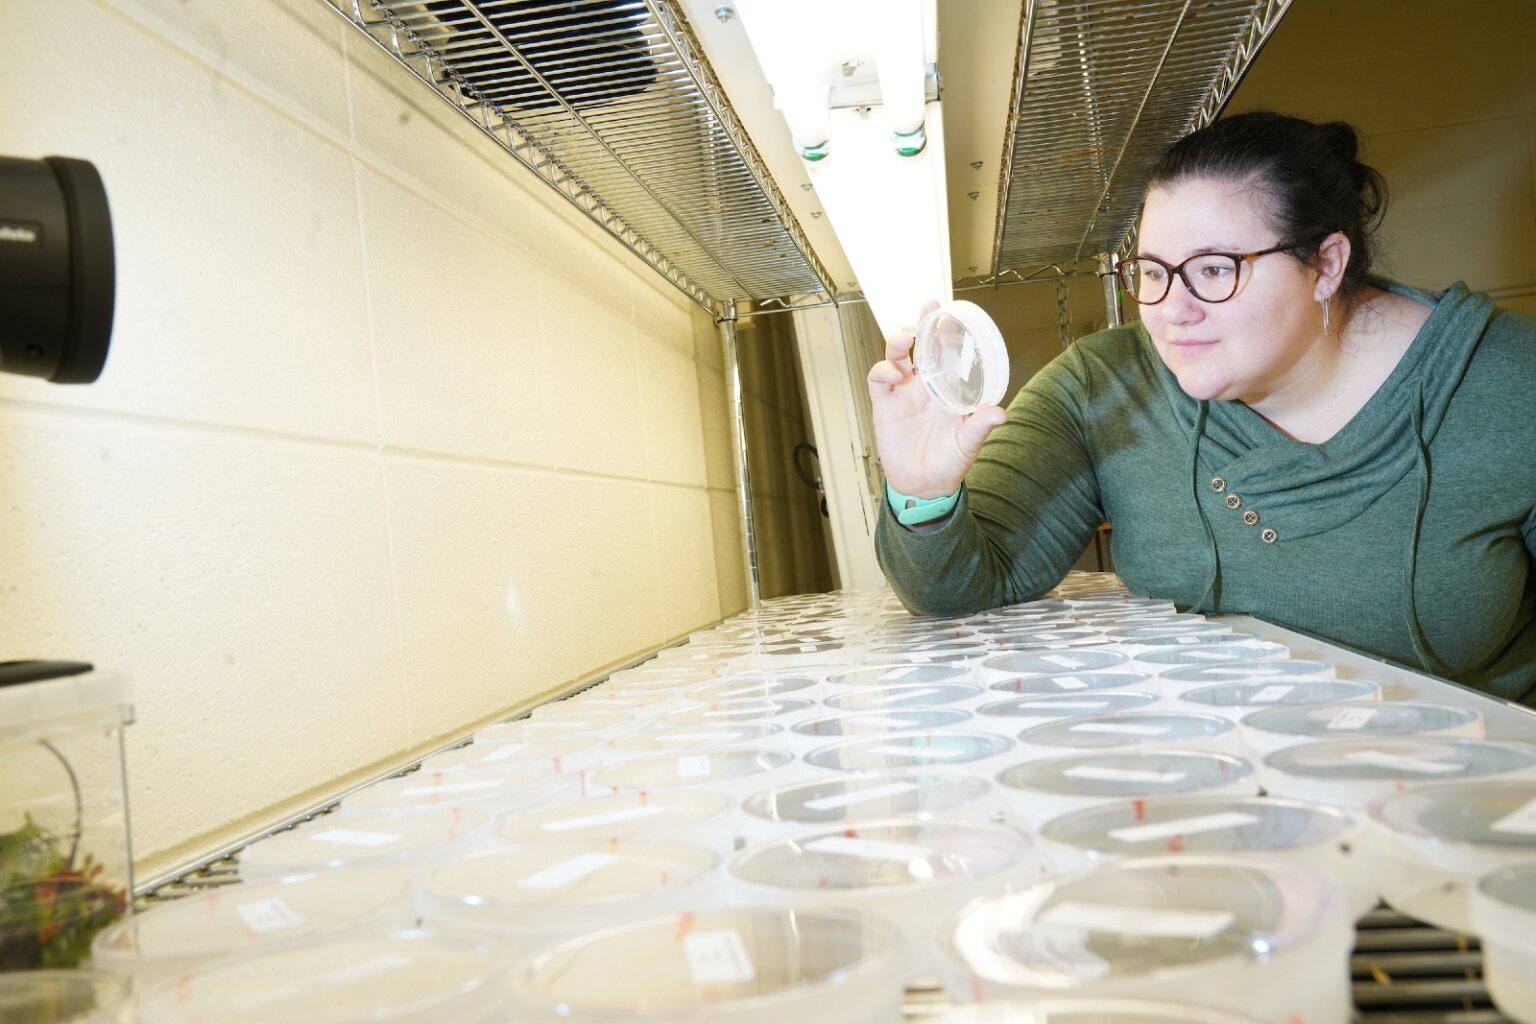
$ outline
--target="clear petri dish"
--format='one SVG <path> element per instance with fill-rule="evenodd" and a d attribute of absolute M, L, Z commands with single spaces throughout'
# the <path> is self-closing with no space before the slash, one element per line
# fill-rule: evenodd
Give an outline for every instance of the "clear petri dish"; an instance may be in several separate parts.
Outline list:
<path fill-rule="evenodd" d="M 1335 678 L 1336 668 L 1329 663 L 1303 659 L 1271 658 L 1260 660 L 1226 660 L 1210 664 L 1178 666 L 1159 673 L 1158 677 L 1164 688 L 1164 692 L 1174 696 L 1185 689 L 1225 682 L 1242 682 L 1281 679 Z"/>
<path fill-rule="evenodd" d="M 385 931 L 413 927 L 416 917 L 410 901 L 410 881 L 404 873 L 353 870 L 293 876 L 276 881 L 211 888 L 131 916 L 98 933 L 92 947 L 93 966 L 132 976 L 141 984 L 168 977 L 215 959 L 259 953 L 287 943 L 325 939 L 362 928 Z"/>
<path fill-rule="evenodd" d="M 813 701 L 801 698 L 770 698 L 727 701 L 678 708 L 663 715 L 658 721 L 666 725 L 706 725 L 732 723 L 764 723 L 779 719 L 789 719 L 815 706 Z"/>
<path fill-rule="evenodd" d="M 1359 808 L 1404 791 L 1426 785 L 1503 777 L 1526 778 L 1536 776 L 1536 747 L 1523 744 L 1469 739 L 1413 738 L 1405 739 L 1385 737 L 1311 742 L 1283 748 L 1264 757 L 1259 770 L 1266 790 L 1274 795 L 1313 800 L 1335 806 Z"/>
<path fill-rule="evenodd" d="M 420 771 L 424 773 L 447 772 L 479 768 L 495 768 L 511 765 L 529 765 L 542 767 L 556 774 L 588 767 L 597 764 L 601 736 L 577 733 L 568 734 L 563 733 L 519 742 L 497 743 L 481 743 L 475 742 L 428 757 L 422 761 Z"/>
<path fill-rule="evenodd" d="M 936 928 L 968 900 L 1039 877 L 1043 869 L 1032 843 L 1024 833 L 1007 826 L 983 822 L 864 821 L 755 844 L 738 852 L 728 861 L 727 870 L 735 898 L 743 903 L 858 910 L 894 923 L 907 939 L 909 977 L 933 971 L 929 942 Z"/>
<path fill-rule="evenodd" d="M 633 714 L 640 721 L 676 706 L 678 695 L 669 690 L 640 688 L 622 689 L 605 683 L 567 698 L 561 702 L 576 710 L 571 714 L 595 712 L 616 712 Z"/>
<path fill-rule="evenodd" d="M 1108 645 L 1114 642 L 1100 631 L 1084 626 L 1059 626 L 1026 633 L 1017 631 L 1010 634 L 1005 642 L 995 639 L 991 641 L 993 648 L 1012 652 L 1073 650 L 1078 648 Z"/>
<path fill-rule="evenodd" d="M 1160 699 L 1150 693 L 1109 691 L 1059 695 L 1051 694 L 1022 696 L 989 702 L 978 707 L 976 713 L 981 724 L 993 719 L 1008 729 L 1010 735 L 1017 735 L 1018 731 L 1031 725 L 1059 720 L 1146 710 Z"/>
<path fill-rule="evenodd" d="M 1352 917 L 1357 919 L 1377 906 L 1378 893 L 1372 876 L 1376 868 L 1363 844 L 1364 825 L 1354 815 L 1339 809 L 1301 801 L 1249 796 L 1173 796 L 1110 803 L 1063 815 L 1044 824 L 1038 834 L 1048 861 L 1060 872 L 1076 871 L 1129 857 L 1171 855 L 1257 856 L 1282 861 L 1310 870 L 1338 884 L 1346 895 Z"/>
<path fill-rule="evenodd" d="M 851 822 L 879 819 L 907 819 L 926 821 L 955 818 L 982 820 L 990 818 L 997 809 L 994 787 L 988 780 L 974 775 L 926 772 L 842 775 L 775 787 L 753 794 L 742 801 L 740 826 L 749 843 L 783 835 L 786 831 L 844 825 Z"/>
<path fill-rule="evenodd" d="M 473 808 L 495 813 L 551 799 L 574 787 L 575 774 L 569 772 L 557 774 L 545 766 L 509 765 L 500 767 L 425 773 L 419 771 L 399 778 L 386 779 L 353 792 L 342 799 L 338 813 L 342 816 L 412 813 L 447 807 Z"/>
<path fill-rule="evenodd" d="M 411 815 L 387 814 L 367 816 L 328 815 L 252 843 L 239 853 L 238 873 L 244 882 L 260 882 L 294 875 L 353 868 L 383 869 L 410 872 L 441 858 L 451 856 L 477 841 L 489 826 L 492 817 L 485 811 L 454 807 L 425 810 Z"/>
<path fill-rule="evenodd" d="M 975 732 L 941 731 L 923 731 L 870 737 L 847 741 L 818 748 L 804 755 L 805 762 L 818 767 L 849 772 L 886 772 L 971 764 L 1007 753 L 1014 748 L 1013 742 L 1005 737 Z"/>
<path fill-rule="evenodd" d="M 745 723 L 721 723 L 709 725 L 674 725 L 643 729 L 605 742 L 602 748 L 605 762 L 612 762 L 645 756 L 747 745 L 760 745 L 776 734 L 783 732 L 782 726 L 773 724 Z"/>
<path fill-rule="evenodd" d="M 415 886 L 416 906 L 429 926 L 462 928 L 493 934 L 519 952 L 532 953 L 562 940 L 605 927 L 718 902 L 720 856 L 705 847 L 640 839 L 605 839 L 580 843 L 537 843 L 478 850 L 429 868 Z"/>
<path fill-rule="evenodd" d="M 1378 684 L 1361 680 L 1320 679 L 1309 681 L 1226 683 L 1200 687 L 1182 692 L 1175 702 L 1180 706 L 1208 714 L 1218 715 L 1238 721 L 1250 712 L 1270 707 L 1348 702 L 1373 702 L 1381 699 L 1381 689 Z"/>
<path fill-rule="evenodd" d="M 819 685 L 818 679 L 804 675 L 773 675 L 766 674 L 726 678 L 687 690 L 681 695 L 685 700 L 699 702 L 715 702 L 740 699 L 777 697 L 801 691 L 811 690 Z"/>
<path fill-rule="evenodd" d="M 1536 862 L 1495 871 L 1479 881 L 1471 896 L 1471 916 L 1473 928 L 1482 941 L 1485 979 L 1495 1006 L 1519 1024 L 1536 1021 Z"/>
<path fill-rule="evenodd" d="M 1105 635 L 1115 641 L 1134 646 L 1145 640 L 1179 638 L 1202 635 L 1209 636 L 1231 634 L 1231 628 L 1224 623 L 1200 619 L 1196 621 L 1147 623 L 1123 626 L 1106 630 Z"/>
<path fill-rule="evenodd" d="M 847 913 L 760 908 L 702 910 L 609 929 L 571 940 L 521 963 L 513 973 L 513 990 L 523 1012 L 515 1019 L 666 1022 L 728 1021 L 732 1024 L 782 1024 L 786 1021 L 882 1024 L 900 1018 L 903 989 L 900 935 L 887 923 Z"/>
<path fill-rule="evenodd" d="M 1183 1003 L 1133 999 L 1091 998 L 1067 998 L 1021 1003 L 992 1003 L 953 1007 L 922 1019 L 925 1024 L 1261 1024 L 1253 1018 Z"/>
<path fill-rule="evenodd" d="M 1026 676 L 1010 678 L 991 684 L 990 689 L 1004 694 L 1027 695 L 1053 695 L 1105 690 L 1140 690 L 1146 692 L 1156 692 L 1157 684 L 1155 677 L 1131 672 L 1107 672 Z"/>
<path fill-rule="evenodd" d="M 583 734 L 614 736 L 639 724 L 633 715 L 620 712 L 595 712 L 577 707 L 559 707 L 567 702 L 557 702 L 533 710 L 532 717 L 494 724 L 474 733 L 474 742 L 487 744 L 523 742 L 558 735 Z"/>
<path fill-rule="evenodd" d="M 134 1021 L 131 982 L 128 978 L 96 970 L 72 969 L 68 970 L 23 970 L 0 973 L 0 1021 L 19 1024 L 129 1024 Z"/>
<path fill-rule="evenodd" d="M 1249 637 L 1239 642 L 1233 639 L 1236 634 L 1207 633 L 1143 639 L 1138 645 L 1143 648 L 1136 655 L 1136 663 L 1156 671 L 1165 671 L 1169 668 L 1210 664 L 1219 662 L 1287 659 L 1289 650 L 1282 645 Z"/>
<path fill-rule="evenodd" d="M 1376 858 L 1377 883 L 1384 901 L 1401 912 L 1445 930 L 1466 934 L 1472 930 L 1468 892 L 1482 876 L 1520 862 L 1536 861 L 1536 781 L 1487 781 L 1425 787 L 1382 800 L 1370 808 L 1371 842 Z"/>
<path fill-rule="evenodd" d="M 139 1024 L 239 1024 L 280 1021 L 286 1024 L 347 1024 L 357 1021 L 426 1024 L 448 1021 L 483 1024 L 506 1015 L 509 1001 L 505 979 L 508 951 L 498 943 L 461 935 L 415 930 L 295 946 L 247 959 L 213 962 L 157 983 L 138 997 Z"/>
<path fill-rule="evenodd" d="M 1485 732 L 1483 716 L 1473 709 L 1403 702 L 1351 703 L 1272 707 L 1252 711 L 1241 719 L 1242 737 L 1254 751 L 1262 754 L 1298 743 L 1341 738 L 1435 736 L 1481 737 Z"/>
<path fill-rule="evenodd" d="M 964 665 L 930 664 L 900 664 L 860 668 L 833 674 L 827 679 L 828 683 L 836 686 L 861 687 L 901 684 L 926 684 L 956 680 L 965 677 L 967 670 Z"/>
<path fill-rule="evenodd" d="M 882 735 L 894 732 L 938 730 L 957 726 L 964 727 L 974 719 L 968 711 L 940 707 L 857 713 L 803 721 L 796 724 L 791 731 L 794 736 L 803 738 L 808 742 L 795 744 L 809 750 L 824 744 L 826 740 L 842 737 Z"/>
<path fill-rule="evenodd" d="M 1007 676 L 1046 676 L 1105 672 L 1125 666 L 1130 659 L 1125 653 L 1109 649 L 1087 649 L 1067 652 L 1041 651 L 1013 651 L 997 654 L 983 661 L 980 668 L 994 677 Z"/>
<path fill-rule="evenodd" d="M 985 405 L 997 405 L 1003 400 L 1009 377 L 1009 362 L 1007 349 L 1000 331 L 981 307 L 964 300 L 954 300 L 928 313 L 919 322 L 912 352 L 912 362 L 918 376 L 934 399 L 952 413 L 966 415 Z"/>
<path fill-rule="evenodd" d="M 667 791 L 638 791 L 587 797 L 530 807 L 498 818 L 490 827 L 490 839 L 501 844 L 532 843 L 561 843 L 645 839 L 689 843 L 727 852 L 734 849 L 736 803 L 724 793 L 695 789 L 679 789 Z"/>
<path fill-rule="evenodd" d="M 1253 796 L 1259 792 L 1258 776 L 1250 762 L 1225 754 L 1159 748 L 1151 752 L 1083 754 L 1025 762 L 998 773 L 997 778 L 1007 818 L 1022 827 L 1035 827 L 1060 815 L 1105 802 L 1189 794 Z"/>
<path fill-rule="evenodd" d="M 980 686 L 961 683 L 931 683 L 870 687 L 843 691 L 824 700 L 825 705 L 837 711 L 876 711 L 934 708 L 967 703 L 977 698 L 983 692 Z"/>
<path fill-rule="evenodd" d="M 1045 748 L 1050 751 L 1082 750 L 1111 751 L 1170 745 L 1192 750 L 1217 750 L 1232 746 L 1236 736 L 1236 727 L 1229 719 L 1203 714 L 1148 711 L 1093 715 L 1052 721 L 1029 727 L 1019 733 L 1019 742 L 1027 747 Z"/>
<path fill-rule="evenodd" d="M 1266 1020 L 1346 1024 L 1352 1017 L 1349 957 L 1355 934 L 1340 893 L 1331 883 L 1300 868 L 1254 859 L 1210 857 L 1134 858 L 979 901 L 965 910 L 939 938 L 946 986 L 958 998 L 986 1000 L 1058 997 L 1066 993 L 1161 999 L 1185 998 L 1233 1014 L 1261 1006 Z"/>
<path fill-rule="evenodd" d="M 794 755 L 782 750 L 758 748 L 730 748 L 696 753 L 639 758 L 605 767 L 591 777 L 594 792 L 604 791 L 649 790 L 696 786 L 738 797 L 747 791 L 761 788 L 764 779 L 795 762 Z"/>

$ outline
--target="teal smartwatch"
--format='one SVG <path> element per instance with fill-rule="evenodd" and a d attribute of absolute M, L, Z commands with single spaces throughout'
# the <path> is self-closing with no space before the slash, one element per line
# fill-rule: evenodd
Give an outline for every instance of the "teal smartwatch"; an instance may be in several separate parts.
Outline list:
<path fill-rule="evenodd" d="M 960 489 L 940 498 L 927 499 L 910 496 L 897 491 L 887 482 L 886 487 L 887 500 L 900 523 L 906 526 L 913 526 L 931 522 L 947 516 L 959 501 Z"/>

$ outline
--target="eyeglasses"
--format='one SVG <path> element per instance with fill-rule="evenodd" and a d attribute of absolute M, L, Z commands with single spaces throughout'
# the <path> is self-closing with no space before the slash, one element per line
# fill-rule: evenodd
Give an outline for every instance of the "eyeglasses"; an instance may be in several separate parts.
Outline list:
<path fill-rule="evenodd" d="M 1138 304 L 1149 305 L 1161 302 L 1168 294 L 1173 276 L 1177 275 L 1190 293 L 1203 302 L 1220 303 L 1231 299 L 1236 293 L 1244 263 L 1261 256 L 1294 249 L 1294 242 L 1244 254 L 1220 253 L 1203 253 L 1192 256 L 1175 267 L 1153 257 L 1138 257 L 1121 261 L 1117 268 L 1117 274 L 1126 291 Z"/>

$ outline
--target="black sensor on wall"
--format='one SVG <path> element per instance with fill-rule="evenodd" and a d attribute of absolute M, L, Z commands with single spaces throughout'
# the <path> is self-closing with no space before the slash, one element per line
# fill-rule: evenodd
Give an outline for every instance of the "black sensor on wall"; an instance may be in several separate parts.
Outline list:
<path fill-rule="evenodd" d="M 108 354 L 114 306 L 115 264 L 110 214 L 103 181 L 91 162 L 52 155 L 36 160 L 0 156 L 0 372 L 39 377 L 59 384 L 89 384 L 100 376 Z"/>

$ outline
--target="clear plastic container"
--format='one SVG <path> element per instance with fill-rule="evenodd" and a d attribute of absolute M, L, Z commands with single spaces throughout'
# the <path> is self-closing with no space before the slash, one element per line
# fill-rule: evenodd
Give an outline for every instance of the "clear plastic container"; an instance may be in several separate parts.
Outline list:
<path fill-rule="evenodd" d="M 1156 638 L 1145 638 L 1138 643 L 1141 648 L 1136 655 L 1136 663 L 1159 673 L 1174 668 L 1205 665 L 1230 661 L 1280 660 L 1289 658 L 1289 650 L 1281 644 L 1249 638 L 1245 640 L 1234 640 L 1235 634 L 1220 634 L 1210 633 Z"/>
<path fill-rule="evenodd" d="M 1283 748 L 1265 756 L 1259 770 L 1265 789 L 1274 795 L 1313 800 L 1335 806 L 1358 808 L 1413 788 L 1433 784 L 1505 777 L 1518 779 L 1536 777 L 1536 746 L 1472 739 L 1409 738 L 1366 739 L 1321 741 Z"/>
<path fill-rule="evenodd" d="M 1471 930 L 1468 892 L 1481 876 L 1522 861 L 1536 861 L 1536 785 L 1535 781 L 1476 782 L 1425 787 L 1384 800 L 1370 807 L 1371 843 L 1375 855 L 1377 883 L 1384 901 L 1403 913 L 1449 931 L 1467 933 Z"/>
<path fill-rule="evenodd" d="M 1154 694 L 1160 692 L 1156 677 L 1130 672 L 1111 672 L 1027 676 L 1010 678 L 991 684 L 990 689 L 1000 694 L 1021 695 L 1057 695 L 1109 690 L 1139 691 Z"/>
<path fill-rule="evenodd" d="M 982 308 L 966 300 L 954 300 L 930 312 L 919 321 L 912 353 L 912 362 L 916 373 L 935 400 L 950 412 L 966 415 L 983 406 L 1000 404 L 1006 391 L 1010 372 L 1008 353 L 1001 332 Z"/>
<path fill-rule="evenodd" d="M 965 910 L 940 938 L 946 986 L 957 999 L 1051 999 L 1065 994 L 1187 1000 L 1222 1011 L 1252 1013 L 1270 1024 L 1348 1024 L 1352 1017 L 1349 957 L 1355 932 L 1337 887 L 1310 872 L 1284 864 L 1251 859 L 1208 857 L 1157 857 L 1126 860 L 980 901 Z"/>
<path fill-rule="evenodd" d="M 1479 881 L 1471 896 L 1471 917 L 1473 929 L 1482 939 L 1484 977 L 1494 1004 L 1518 1024 L 1536 1024 L 1536 861 L 1494 872 Z"/>
<path fill-rule="evenodd" d="M 120 677 L 92 670 L 89 665 L 57 662 L 0 662 L 0 971 L 77 966 L 88 955 L 93 935 L 129 911 L 132 881 L 122 743 L 124 727 L 133 719 L 126 682 Z"/>
<path fill-rule="evenodd" d="M 1318 705 L 1272 707 L 1252 711 L 1240 720 L 1243 738 L 1250 748 L 1260 755 L 1298 743 L 1344 738 L 1433 736 L 1442 737 L 1482 737 L 1485 731 L 1483 716 L 1473 709 L 1403 702 L 1377 702 L 1369 704 L 1355 702 Z"/>
<path fill-rule="evenodd" d="M 0 1020 L 8 1024 L 133 1024 L 131 982 L 128 978 L 99 971 L 74 970 L 27 970 L 0 974 Z"/>
<path fill-rule="evenodd" d="M 1011 651 L 994 655 L 981 662 L 981 669 L 994 681 L 1011 677 L 1077 675 L 1110 671 L 1125 667 L 1130 659 L 1125 653 L 1109 649 L 1086 649 L 1065 652 L 1045 651 Z"/>
<path fill-rule="evenodd" d="M 1335 680 L 1223 683 L 1184 691 L 1176 700 L 1176 705 L 1203 713 L 1217 715 L 1237 721 L 1252 711 L 1279 706 L 1349 702 L 1375 702 L 1381 699 L 1381 689 L 1378 684 L 1361 680 Z"/>
<path fill-rule="evenodd" d="M 1254 856 L 1283 861 L 1312 871 L 1338 884 L 1344 892 L 1353 918 L 1358 919 L 1377 905 L 1378 893 L 1372 877 L 1376 869 L 1362 843 L 1364 824 L 1348 812 L 1318 804 L 1267 797 L 1235 796 L 1175 796 L 1111 803 L 1067 814 L 1043 824 L 1038 835 L 1047 858 L 1058 871 L 1069 872 L 1131 857 L 1178 854 L 1187 855 Z"/>
<path fill-rule="evenodd" d="M 883 712 L 892 710 L 921 709 L 963 705 L 973 701 L 984 692 L 980 686 L 954 682 L 874 687 L 845 690 L 824 700 L 826 706 L 837 711 L 864 711 Z"/>
<path fill-rule="evenodd" d="M 1185 690 L 1226 682 L 1278 681 L 1284 679 L 1330 679 L 1336 676 L 1335 667 L 1328 663 L 1304 659 L 1273 658 L 1253 661 L 1228 660 L 1209 664 L 1174 667 L 1159 673 L 1158 678 L 1165 694 L 1176 697 Z"/>
<path fill-rule="evenodd" d="M 1007 826 L 980 822 L 867 821 L 755 844 L 736 853 L 726 866 L 736 898 L 748 904 L 764 903 L 795 908 L 835 908 L 856 910 L 894 923 L 906 938 L 909 977 L 928 976 L 934 969 L 929 940 L 937 927 L 970 899 L 1036 879 L 1044 872 L 1037 853 L 1027 835 Z"/>
<path fill-rule="evenodd" d="M 969 765 L 1010 752 L 1015 747 L 1011 740 L 997 735 L 971 732 L 925 731 L 876 736 L 833 744 L 815 749 L 804 755 L 805 761 L 814 766 L 841 771 L 860 772 L 885 772 Z"/>
<path fill-rule="evenodd" d="M 473 742 L 423 759 L 420 768 L 421 773 L 440 773 L 483 768 L 494 769 L 507 766 L 538 766 L 556 774 L 594 766 L 598 760 L 601 737 L 583 734 L 560 734 L 520 742 L 498 743 Z"/>
<path fill-rule="evenodd" d="M 1029 695 L 988 702 L 976 708 L 978 728 L 995 724 L 1011 736 L 1032 725 L 1058 720 L 1147 710 L 1160 702 L 1152 693 L 1108 691 L 1068 695 Z"/>
<path fill-rule="evenodd" d="M 795 757 L 786 751 L 774 749 L 729 748 L 704 752 L 640 758 L 608 766 L 591 776 L 592 793 L 665 789 L 696 786 L 737 798 L 771 783 L 786 767 L 795 763 Z"/>
<path fill-rule="evenodd" d="M 400 1024 L 485 1024 L 506 1019 L 509 1000 L 506 982 L 508 951 L 498 943 L 457 934 L 415 930 L 288 947 L 261 956 L 200 966 L 147 988 L 138 999 L 138 1024 L 272 1024 L 349 1024 L 360 1021 Z"/>
<path fill-rule="evenodd" d="M 603 760 L 608 763 L 639 757 L 670 753 L 693 753 L 701 750 L 744 745 L 760 745 L 769 742 L 769 738 L 783 732 L 783 727 L 774 724 L 736 723 L 723 723 L 712 725 L 673 725 L 644 729 L 605 742 L 602 748 Z"/>
<path fill-rule="evenodd" d="M 491 837 L 496 843 L 509 844 L 542 842 L 559 843 L 649 839 L 703 846 L 721 853 L 735 849 L 736 804 L 727 794 L 697 789 L 678 789 L 658 792 L 635 791 L 550 803 L 514 812 L 499 818 L 491 827 Z"/>
<path fill-rule="evenodd" d="M 850 822 L 884 819 L 909 819 L 918 821 L 991 819 L 998 807 L 994 786 L 979 776 L 926 772 L 842 775 L 771 788 L 749 796 L 741 803 L 740 830 L 749 843 L 784 836 L 787 832 L 845 825 Z"/>
<path fill-rule="evenodd" d="M 967 668 L 963 665 L 931 664 L 900 664 L 859 668 L 832 674 L 826 681 L 835 686 L 857 687 L 926 684 L 957 680 L 966 676 Z"/>
<path fill-rule="evenodd" d="M 805 675 L 753 675 L 727 678 L 689 689 L 681 695 L 685 701 L 710 703 L 729 700 L 778 697 L 796 693 L 803 697 L 809 694 L 799 691 L 814 691 L 820 684 L 816 678 Z"/>
<path fill-rule="evenodd" d="M 711 725 L 733 723 L 768 723 L 783 724 L 787 721 L 792 722 L 817 705 L 813 701 L 799 698 L 775 698 L 771 699 L 748 699 L 682 707 L 664 714 L 658 721 L 665 725 Z"/>
<path fill-rule="evenodd" d="M 844 1024 L 887 1024 L 900 1018 L 903 989 L 900 936 L 891 925 L 846 913 L 744 908 L 700 911 L 609 929 L 561 944 L 518 965 L 512 983 L 520 1008 L 514 1019 L 546 1023 L 558 1021 L 727 1022 L 734 1024 L 834 1021 Z"/>
<path fill-rule="evenodd" d="M 1004 770 L 996 776 L 1008 820 L 1022 827 L 1035 827 L 1058 816 L 1106 802 L 1190 794 L 1252 796 L 1259 792 L 1258 776 L 1250 762 L 1227 754 L 1160 749 L 1150 752 L 1088 754 L 1031 761 Z"/>
<path fill-rule="evenodd" d="M 1106 635 L 1112 640 L 1129 645 L 1136 645 L 1147 640 L 1231 634 L 1231 628 L 1224 623 L 1202 620 L 1196 621 L 1178 621 L 1156 622 L 1122 626 L 1107 630 Z"/>
<path fill-rule="evenodd" d="M 863 712 L 802 721 L 793 726 L 790 739 L 795 749 L 808 750 L 826 745 L 831 740 L 855 736 L 867 736 L 909 731 L 931 731 L 949 728 L 967 728 L 974 720 L 969 711 L 941 707 L 877 712 Z"/>
<path fill-rule="evenodd" d="M 1084 647 L 1107 646 L 1113 641 L 1100 631 L 1087 627 L 1061 625 L 1032 631 L 1016 631 L 1009 634 L 1006 641 L 994 637 L 991 642 L 994 649 L 1020 653 L 1075 650 Z"/>
<path fill-rule="evenodd" d="M 1174 746 L 1190 750 L 1212 750 L 1232 752 L 1236 745 L 1236 726 L 1228 719 L 1206 714 L 1147 711 L 1103 714 L 1056 720 L 1029 727 L 1019 733 L 1019 741 L 1025 748 L 1035 748 L 1047 754 L 1073 750 L 1112 751 L 1143 748 Z"/>
<path fill-rule="evenodd" d="M 539 843 L 479 850 L 433 866 L 422 875 L 415 888 L 416 905 L 427 924 L 491 933 L 521 954 L 530 954 L 568 938 L 618 924 L 719 902 L 720 856 L 705 847 L 655 841 L 606 839 L 587 843 Z"/>
<path fill-rule="evenodd" d="M 921 1018 L 924 1024 L 1259 1024 L 1255 1019 L 1183 1003 L 1143 1000 L 1100 998 L 1053 998 L 1045 1001 L 1022 1003 L 991 1003 L 954 1007 Z"/>
<path fill-rule="evenodd" d="M 353 792 L 342 799 L 339 814 L 343 816 L 377 815 L 383 813 L 410 813 L 445 807 L 473 808 L 495 813 L 544 801 L 575 789 L 577 777 L 570 773 L 556 774 L 545 766 L 512 765 L 500 767 L 425 773 L 418 771 L 402 777 L 383 780 Z"/>
<path fill-rule="evenodd" d="M 239 875 L 246 882 L 268 881 L 293 875 L 352 868 L 385 869 L 408 873 L 474 844 L 484 833 L 491 820 L 488 812 L 454 807 L 423 811 L 410 815 L 388 814 L 368 816 L 328 815 L 252 843 L 239 853 Z"/>
<path fill-rule="evenodd" d="M 317 875 L 292 876 L 278 881 L 211 888 L 136 915 L 99 933 L 92 947 L 93 967 L 133 976 L 141 985 L 174 975 L 216 959 L 262 953 L 285 944 L 321 940 L 364 929 L 387 931 L 412 927 L 417 919 L 410 900 L 410 883 L 405 874 L 380 871 L 338 871 Z"/>

